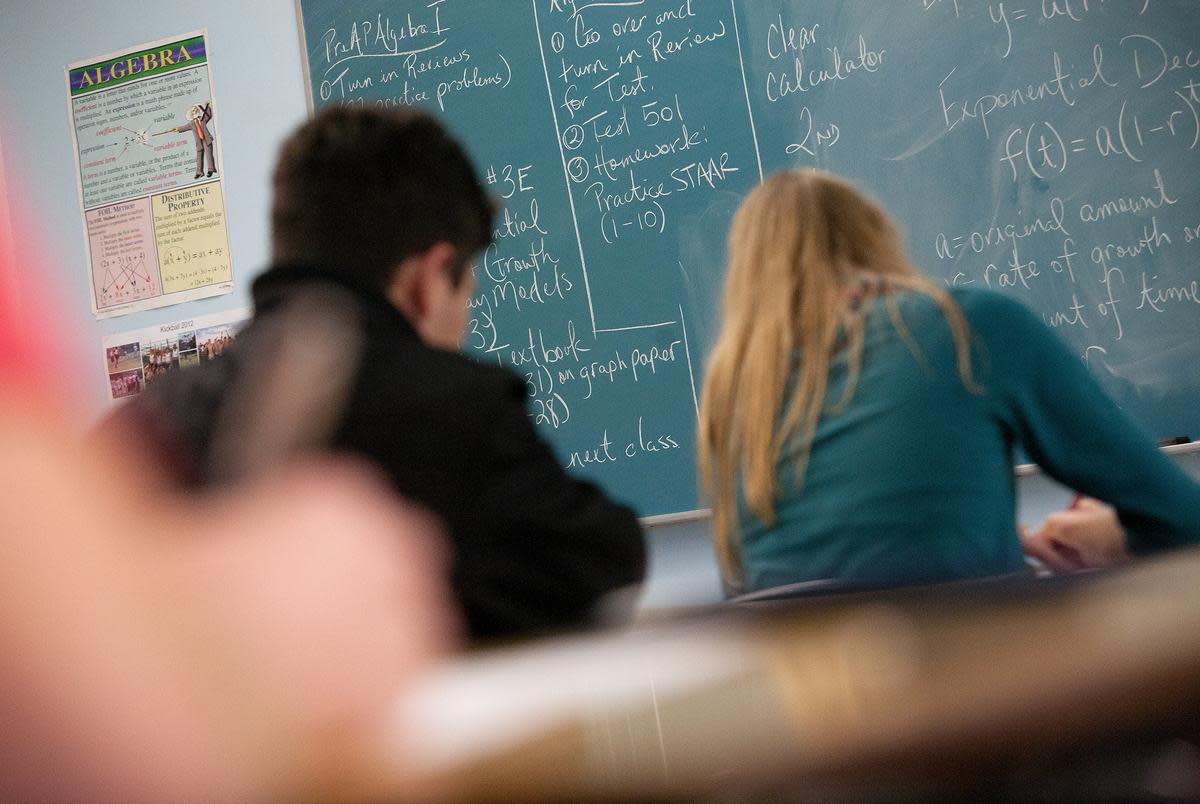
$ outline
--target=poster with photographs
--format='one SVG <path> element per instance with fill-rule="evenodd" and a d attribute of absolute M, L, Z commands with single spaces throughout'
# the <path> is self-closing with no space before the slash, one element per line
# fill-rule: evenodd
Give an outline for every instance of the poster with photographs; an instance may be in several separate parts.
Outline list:
<path fill-rule="evenodd" d="M 193 369 L 218 358 L 233 342 L 238 331 L 250 317 L 249 309 L 239 309 L 234 311 L 193 318 L 138 330 L 114 334 L 103 339 L 102 347 L 110 389 L 111 399 L 115 401 L 135 396 L 160 378 L 175 371 Z"/>

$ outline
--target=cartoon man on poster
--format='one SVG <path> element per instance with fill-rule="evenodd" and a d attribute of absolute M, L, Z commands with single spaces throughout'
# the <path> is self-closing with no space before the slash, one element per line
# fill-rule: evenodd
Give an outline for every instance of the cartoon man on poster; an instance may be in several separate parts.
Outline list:
<path fill-rule="evenodd" d="M 216 173 L 216 167 L 214 155 L 214 139 L 207 125 L 213 116 L 211 100 L 202 105 L 198 104 L 193 105 L 187 115 L 190 123 L 159 133 L 182 133 L 190 130 L 195 138 L 196 148 L 196 172 L 194 178 L 199 179 L 203 175 L 210 177 Z M 205 169 L 205 162 L 206 158 L 208 169 L 206 173 Z"/>

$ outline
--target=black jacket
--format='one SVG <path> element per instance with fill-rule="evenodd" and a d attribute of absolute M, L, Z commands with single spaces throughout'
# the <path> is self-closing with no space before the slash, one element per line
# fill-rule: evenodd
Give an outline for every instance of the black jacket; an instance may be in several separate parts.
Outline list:
<path fill-rule="evenodd" d="M 474 638 L 504 636 L 575 626 L 585 622 L 598 599 L 610 591 L 642 580 L 646 556 L 640 527 L 631 511 L 610 501 L 596 486 L 569 477 L 534 428 L 526 411 L 525 386 L 512 372 L 427 346 L 400 312 L 380 292 L 354 285 L 335 273 L 308 266 L 289 266 L 270 269 L 254 283 L 255 316 L 224 355 L 200 367 L 159 378 L 134 404 L 131 414 L 154 422 L 159 444 L 169 444 L 178 474 L 192 484 L 209 485 L 228 477 L 229 451 L 243 449 L 256 432 L 229 436 L 248 420 L 271 421 L 273 411 L 253 412 L 270 394 L 260 386 L 283 358 L 310 364 L 323 361 L 335 371 L 349 365 L 344 393 L 331 404 L 297 416 L 299 430 L 335 407 L 328 432 L 299 436 L 373 460 L 403 496 L 424 505 L 444 520 L 455 550 L 453 584 Z M 288 393 L 289 404 L 266 403 L 273 408 L 292 408 L 295 395 L 329 393 L 323 369 L 308 384 Z M 342 334 L 330 337 L 330 326 L 309 326 L 333 311 L 340 316 Z M 343 361 L 329 361 L 329 348 L 346 350 Z"/>

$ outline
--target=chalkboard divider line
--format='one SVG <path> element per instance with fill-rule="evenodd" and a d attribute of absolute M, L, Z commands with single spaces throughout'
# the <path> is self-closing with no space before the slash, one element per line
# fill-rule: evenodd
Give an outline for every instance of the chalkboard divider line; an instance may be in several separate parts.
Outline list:
<path fill-rule="evenodd" d="M 615 333 L 668 327 L 677 325 L 680 322 L 674 321 L 668 321 L 652 324 L 638 325 L 616 328 L 601 328 L 596 330 L 597 333 Z"/>
<path fill-rule="evenodd" d="M 760 182 L 764 181 L 764 173 L 760 149 L 749 91 L 745 64 L 736 8 L 734 0 L 730 0 L 731 10 L 739 59 L 748 114 L 754 145 Z"/>
<path fill-rule="evenodd" d="M 696 413 L 697 421 L 699 421 L 698 397 L 696 389 L 695 377 L 692 359 L 690 352 L 689 341 L 687 332 L 686 321 L 682 305 L 679 305 L 680 319 L 687 362 L 690 382 L 694 406 Z"/>
<path fill-rule="evenodd" d="M 594 338 L 598 330 L 582 240 L 565 153 L 562 141 L 562 132 L 559 125 L 540 26 L 540 20 L 537 9 L 537 0 L 530 0 L 535 23 L 535 32 L 539 48 L 547 90 L 547 99 L 551 110 L 556 142 L 558 146 L 569 203 L 578 246 L 585 291 Z"/>
<path fill-rule="evenodd" d="M 643 517 L 639 518 L 641 525 L 647 528 L 677 524 L 708 519 L 712 517 L 712 509 L 699 509 L 692 511 Z"/>

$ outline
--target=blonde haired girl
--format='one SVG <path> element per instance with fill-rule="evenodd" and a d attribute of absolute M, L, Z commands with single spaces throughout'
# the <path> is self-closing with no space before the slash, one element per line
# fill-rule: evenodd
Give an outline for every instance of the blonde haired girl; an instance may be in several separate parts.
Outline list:
<path fill-rule="evenodd" d="M 746 198 L 731 227 L 721 329 L 707 368 L 699 421 L 700 478 L 714 511 L 714 538 L 726 583 L 733 590 L 750 590 L 821 577 L 871 582 L 952 578 L 1020 570 L 1024 565 L 1016 527 L 1013 452 L 1017 444 L 1054 476 L 1116 506 L 1134 547 L 1146 549 L 1200 540 L 1200 488 L 1179 471 L 1109 400 L 1083 366 L 1036 317 L 1015 301 L 989 291 L 946 289 L 921 276 L 905 255 L 898 232 L 882 209 L 846 182 L 817 171 L 785 171 L 770 178 Z"/>

